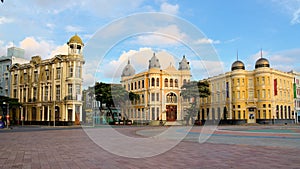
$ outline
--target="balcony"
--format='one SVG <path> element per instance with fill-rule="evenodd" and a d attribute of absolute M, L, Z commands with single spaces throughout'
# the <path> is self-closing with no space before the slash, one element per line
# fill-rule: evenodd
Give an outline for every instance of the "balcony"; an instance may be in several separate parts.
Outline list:
<path fill-rule="evenodd" d="M 65 96 L 64 100 L 70 100 L 77 101 L 81 101 L 81 95 L 75 95 L 77 96 L 70 95 L 66 95 L 68 96 Z"/>

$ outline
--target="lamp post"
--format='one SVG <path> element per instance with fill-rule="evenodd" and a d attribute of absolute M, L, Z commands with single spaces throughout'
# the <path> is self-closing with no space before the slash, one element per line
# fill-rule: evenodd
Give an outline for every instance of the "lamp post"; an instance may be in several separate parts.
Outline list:
<path fill-rule="evenodd" d="M 20 106 L 20 112 L 22 124 L 22 128 L 24 125 L 24 119 L 23 108 L 24 107 Z"/>
<path fill-rule="evenodd" d="M 7 109 L 6 110 L 6 124 L 8 130 L 9 127 L 9 122 L 10 124 L 9 117 L 10 119 L 9 114 L 9 103 L 3 102 L 4 106 L 5 104 Z"/>

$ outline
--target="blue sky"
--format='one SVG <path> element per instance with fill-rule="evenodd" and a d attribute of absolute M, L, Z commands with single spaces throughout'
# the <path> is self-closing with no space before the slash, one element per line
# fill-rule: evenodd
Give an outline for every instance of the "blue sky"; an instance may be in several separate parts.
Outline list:
<path fill-rule="evenodd" d="M 284 71 L 296 70 L 300 71 L 299 61 L 300 51 L 300 0 L 223 0 L 191 0 L 187 1 L 171 0 L 156 0 L 152 1 L 140 0 L 125 1 L 121 0 L 100 1 L 94 0 L 77 1 L 67 0 L 63 1 L 55 0 L 50 1 L 32 0 L 23 1 L 15 0 L 5 0 L 0 6 L 0 56 L 6 54 L 6 48 L 13 45 L 25 49 L 27 59 L 34 55 L 39 55 L 43 58 L 48 58 L 65 50 L 64 44 L 76 33 L 81 37 L 86 45 L 87 52 L 85 54 L 86 60 L 84 82 L 85 86 L 90 85 L 96 80 L 118 82 L 120 73 L 127 60 L 131 60 L 138 72 L 146 70 L 146 63 L 142 65 L 141 61 L 147 62 L 154 52 L 160 53 L 161 60 L 168 66 L 172 62 L 176 67 L 184 54 L 191 63 L 194 79 L 200 79 L 230 70 L 230 65 L 236 60 L 237 50 L 240 59 L 244 62 L 248 70 L 253 70 L 256 59 L 260 57 L 260 49 L 264 50 L 262 55 L 270 60 L 271 67 Z M 127 22 L 127 17 L 145 12 L 157 12 L 174 17 L 178 22 L 166 21 L 167 25 L 158 19 L 156 23 L 154 18 L 150 19 L 153 32 L 160 33 L 132 35 L 119 41 L 108 49 L 103 50 L 105 55 L 95 59 L 90 52 L 92 44 L 97 44 L 99 49 L 108 41 L 100 40 L 102 44 L 98 44 L 95 37 L 108 27 L 119 21 L 125 21 L 129 24 L 117 27 L 116 24 L 113 31 L 126 32 L 137 27 L 138 23 L 143 23 L 143 18 L 136 18 L 134 22 Z M 197 52 L 185 43 L 187 39 L 196 41 L 204 48 Z M 192 25 L 200 31 L 198 39 L 193 39 L 194 34 L 191 30 Z M 204 55 L 208 57 L 217 57 L 219 63 L 213 62 L 216 60 L 203 59 L 200 55 Z M 206 48 L 215 49 L 212 53 L 207 53 Z M 207 60 L 202 66 L 197 63 L 201 60 Z M 173 61 L 169 59 L 169 53 L 174 57 Z M 139 24 L 139 30 L 144 28 Z M 112 37 L 111 33 L 106 34 Z"/>

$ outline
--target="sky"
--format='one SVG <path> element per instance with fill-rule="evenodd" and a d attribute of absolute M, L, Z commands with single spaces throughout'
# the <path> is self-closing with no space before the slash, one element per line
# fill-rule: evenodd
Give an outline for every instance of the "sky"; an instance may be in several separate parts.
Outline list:
<path fill-rule="evenodd" d="M 129 60 L 138 73 L 148 70 L 148 61 L 155 53 L 160 60 L 162 68 L 166 68 L 171 64 L 178 68 L 178 64 L 184 55 L 190 63 L 193 79 L 198 80 L 229 71 L 233 62 L 238 59 L 244 62 L 247 70 L 253 70 L 257 59 L 262 56 L 269 59 L 271 68 L 283 71 L 300 71 L 300 63 L 298 62 L 300 54 L 300 0 L 200 0 L 155 0 L 151 1 L 141 0 L 112 0 L 108 1 L 102 0 L 90 0 L 80 1 L 66 0 L 62 1 L 58 0 L 45 1 L 37 0 L 5 0 L 0 5 L 0 56 L 4 56 L 8 47 L 16 46 L 25 49 L 25 58 L 29 59 L 33 56 L 38 55 L 44 59 L 52 57 L 57 54 L 66 54 L 66 43 L 75 34 L 79 35 L 85 44 L 84 53 L 85 63 L 83 77 L 83 83 L 85 87 L 93 85 L 97 81 L 119 83 L 122 70 Z"/>

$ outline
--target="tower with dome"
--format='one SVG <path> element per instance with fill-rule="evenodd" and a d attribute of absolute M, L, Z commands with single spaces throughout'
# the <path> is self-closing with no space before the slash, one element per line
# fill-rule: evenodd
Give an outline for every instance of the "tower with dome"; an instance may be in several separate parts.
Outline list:
<path fill-rule="evenodd" d="M 158 123 L 162 120 L 171 123 L 177 122 L 181 122 L 184 116 L 183 112 L 183 108 L 182 99 L 180 95 L 182 85 L 190 81 L 191 75 L 189 63 L 184 55 L 182 59 L 179 63 L 178 70 L 172 63 L 166 68 L 162 70 L 159 58 L 155 52 L 153 55 L 149 61 L 148 70 L 140 73 L 136 73 L 134 67 L 129 60 L 127 64 L 123 69 L 121 77 L 121 83 L 126 90 L 138 94 L 140 98 L 139 101 L 127 104 L 122 107 L 122 112 L 130 119 L 137 123 L 142 122 L 152 123 L 153 124 Z"/>
<path fill-rule="evenodd" d="M 68 47 L 68 54 L 60 54 L 48 59 L 44 59 L 40 56 L 32 56 L 29 63 L 19 64 L 15 64 L 11 66 L 10 70 L 12 78 L 11 94 L 10 98 L 17 98 L 22 105 L 22 107 L 17 109 L 13 107 L 10 117 L 18 121 L 24 120 L 24 124 L 60 125 L 79 124 L 82 119 L 82 103 L 81 98 L 83 77 L 82 79 L 82 68 L 85 62 L 84 60 L 83 51 L 84 44 L 79 36 L 77 35 L 72 36 L 67 43 Z"/>
<path fill-rule="evenodd" d="M 200 121 L 213 123 L 230 124 L 256 123 L 263 124 L 270 124 L 274 123 L 278 124 L 293 123 L 294 119 L 293 101 L 293 74 L 291 73 L 285 72 L 271 68 L 269 60 L 261 56 L 256 62 L 253 70 L 246 70 L 244 63 L 240 60 L 236 59 L 231 66 L 231 71 L 225 73 L 217 76 L 210 77 L 206 79 L 209 83 L 211 94 L 207 99 L 200 99 L 200 109 L 198 117 Z"/>

